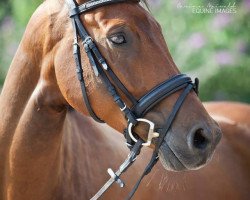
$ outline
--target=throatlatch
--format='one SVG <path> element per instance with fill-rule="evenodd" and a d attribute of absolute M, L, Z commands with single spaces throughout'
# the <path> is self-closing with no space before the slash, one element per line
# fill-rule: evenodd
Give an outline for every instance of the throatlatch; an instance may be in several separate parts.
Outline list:
<path fill-rule="evenodd" d="M 99 118 L 93 110 L 89 101 L 83 74 L 84 74 L 81 61 L 80 47 L 78 43 L 78 37 L 80 38 L 92 68 L 95 75 L 101 77 L 109 93 L 113 98 L 114 101 L 119 107 L 128 121 L 127 129 L 124 132 L 127 142 L 127 144 L 131 151 L 124 163 L 119 168 L 116 172 L 108 168 L 108 172 L 111 177 L 108 181 L 97 193 L 91 200 L 97 199 L 115 182 L 124 187 L 124 182 L 120 179 L 120 175 L 133 164 L 143 145 L 144 146 L 150 146 L 153 140 L 156 146 L 150 161 L 128 197 L 128 200 L 132 198 L 144 176 L 149 173 L 158 160 L 158 151 L 182 104 L 189 93 L 193 89 L 197 94 L 199 81 L 195 78 L 195 83 L 192 82 L 191 78 L 183 74 L 179 74 L 165 81 L 151 90 L 138 101 L 126 88 L 108 65 L 91 37 L 80 20 L 80 15 L 86 12 L 102 6 L 117 3 L 125 3 L 130 0 L 92 0 L 80 5 L 77 4 L 75 0 L 66 0 L 67 3 L 70 9 L 69 15 L 72 21 L 74 34 L 73 53 L 76 65 L 77 76 L 81 86 L 82 94 L 84 101 L 90 116 L 98 122 L 103 123 L 103 120 Z M 156 132 L 154 122 L 147 119 L 143 118 L 154 106 L 167 97 L 180 90 L 184 90 L 183 91 L 177 100 L 163 127 Z M 139 123 L 147 123 L 149 126 L 148 137 L 146 142 L 133 132 L 133 128 Z M 116 89 L 116 87 L 121 91 L 122 91 L 133 106 L 129 108 L 122 99 Z M 139 1 L 131 1 L 133 2 L 140 2 Z M 114 85 L 112 84 L 111 80 L 113 81 Z"/>

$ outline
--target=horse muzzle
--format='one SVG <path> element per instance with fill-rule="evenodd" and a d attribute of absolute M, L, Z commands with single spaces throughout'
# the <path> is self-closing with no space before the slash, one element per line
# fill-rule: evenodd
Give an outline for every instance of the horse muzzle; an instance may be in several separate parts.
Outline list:
<path fill-rule="evenodd" d="M 200 168 L 207 164 L 211 159 L 215 149 L 220 140 L 222 135 L 220 129 L 216 123 L 210 129 L 205 125 L 200 125 L 196 126 L 188 133 L 183 135 L 181 138 L 180 135 L 173 132 L 172 128 L 164 139 L 164 141 L 161 146 L 159 150 L 159 157 L 161 162 L 165 169 L 172 171 L 176 171 L 195 170 Z"/>

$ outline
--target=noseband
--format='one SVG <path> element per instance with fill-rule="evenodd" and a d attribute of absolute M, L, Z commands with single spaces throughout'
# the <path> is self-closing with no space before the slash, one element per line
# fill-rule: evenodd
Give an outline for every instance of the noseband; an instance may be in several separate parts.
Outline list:
<path fill-rule="evenodd" d="M 129 0 L 91 0 L 79 6 L 74 0 L 66 0 L 67 3 L 70 9 L 69 15 L 72 21 L 74 32 L 73 54 L 75 59 L 77 76 L 80 83 L 84 101 L 91 117 L 97 121 L 103 123 L 103 120 L 98 117 L 93 110 L 88 99 L 81 60 L 80 48 L 78 42 L 78 38 L 80 38 L 92 68 L 95 75 L 101 77 L 109 93 L 113 98 L 114 101 L 119 107 L 128 121 L 128 125 L 124 133 L 127 140 L 127 144 L 131 151 L 128 157 L 115 174 L 110 168 L 107 172 L 110 174 L 111 178 L 92 199 L 98 199 L 113 182 L 117 182 L 122 188 L 124 184 L 120 178 L 120 175 L 134 162 L 136 157 L 139 153 L 142 145 L 147 146 L 151 144 L 153 138 L 157 138 L 154 152 L 150 161 L 134 188 L 129 195 L 128 199 L 131 199 L 138 187 L 143 177 L 149 173 L 158 160 L 158 151 L 181 106 L 189 92 L 193 89 L 198 93 L 198 79 L 195 79 L 195 83 L 192 82 L 191 78 L 183 74 L 179 74 L 167 80 L 155 87 L 141 98 L 138 100 L 131 94 L 119 79 L 108 65 L 93 40 L 80 20 L 80 14 L 81 14 L 99 7 L 111 4 L 127 2 Z M 155 133 L 155 124 L 147 119 L 143 118 L 153 107 L 167 97 L 183 88 L 183 91 L 177 100 L 163 127 L 162 127 Z M 149 124 L 148 140 L 145 143 L 139 136 L 134 134 L 132 129 L 140 122 Z M 127 98 L 132 104 L 131 109 L 127 106 L 118 93 L 116 88 L 123 92 Z"/>

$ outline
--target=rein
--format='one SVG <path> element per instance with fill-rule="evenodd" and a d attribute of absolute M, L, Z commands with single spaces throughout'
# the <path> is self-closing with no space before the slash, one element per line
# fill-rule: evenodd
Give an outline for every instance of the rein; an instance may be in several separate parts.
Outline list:
<path fill-rule="evenodd" d="M 158 152 L 162 143 L 186 97 L 192 89 L 198 94 L 198 86 L 199 82 L 197 78 L 195 79 L 195 83 L 192 82 L 191 78 L 183 74 L 179 74 L 167 80 L 155 87 L 141 98 L 138 100 L 130 93 L 108 65 L 93 40 L 80 20 L 80 15 L 86 12 L 102 6 L 106 6 L 111 4 L 128 2 L 125 0 L 92 0 L 80 5 L 77 4 L 75 0 L 65 0 L 70 10 L 69 15 L 72 21 L 74 33 L 73 53 L 76 65 L 77 76 L 81 86 L 82 95 L 88 111 L 91 117 L 98 122 L 103 123 L 105 122 L 98 117 L 92 108 L 88 98 L 83 74 L 84 72 L 82 67 L 80 49 L 78 41 L 78 37 L 80 38 L 93 70 L 94 74 L 101 77 L 109 93 L 113 98 L 114 102 L 118 105 L 128 122 L 127 128 L 124 132 L 127 144 L 131 151 L 124 163 L 120 166 L 118 171 L 114 172 L 108 168 L 108 172 L 111 177 L 107 183 L 103 186 L 91 200 L 98 199 L 114 182 L 118 183 L 120 187 L 124 187 L 124 182 L 120 179 L 120 175 L 133 164 L 140 152 L 142 146 L 150 146 L 153 139 L 158 138 L 155 148 L 150 161 L 139 179 L 133 189 L 130 193 L 127 199 L 131 199 L 138 188 L 144 176 L 148 174 L 159 159 Z M 177 100 L 163 127 L 162 127 L 156 131 L 154 122 L 150 121 L 147 119 L 143 118 L 154 106 L 167 97 L 182 89 L 184 90 Z M 140 122 L 146 123 L 150 126 L 146 143 L 137 135 L 135 136 L 132 129 Z M 121 90 L 133 105 L 130 109 L 122 99 L 116 89 L 116 87 Z M 114 85 L 112 84 L 111 80 L 113 81 Z"/>

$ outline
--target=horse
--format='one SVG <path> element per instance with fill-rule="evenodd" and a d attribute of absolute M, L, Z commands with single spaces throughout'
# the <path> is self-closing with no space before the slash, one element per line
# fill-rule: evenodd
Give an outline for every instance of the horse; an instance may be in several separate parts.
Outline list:
<path fill-rule="evenodd" d="M 135 199 L 141 199 L 145 200 L 156 199 L 181 199 L 194 200 L 203 199 L 207 200 L 214 199 L 240 199 L 245 200 L 249 199 L 250 193 L 250 175 L 249 171 L 250 163 L 250 151 L 248 147 L 250 143 L 250 121 L 248 117 L 250 113 L 250 106 L 246 104 L 231 102 L 212 102 L 203 104 L 209 113 L 219 124 L 223 133 L 222 141 L 220 142 L 210 163 L 201 169 L 193 171 L 188 171 L 176 172 L 166 171 L 159 162 L 151 173 L 145 179 L 135 195 Z M 128 153 L 128 149 L 123 145 L 125 139 L 118 132 L 106 125 L 99 124 L 89 118 L 74 111 L 67 116 L 69 123 L 73 122 L 79 124 L 72 126 L 80 129 L 74 132 L 80 139 L 82 131 L 90 135 L 84 139 L 89 148 L 81 144 L 81 139 L 75 141 L 71 139 L 77 136 L 64 136 L 64 145 L 68 146 L 69 151 L 74 151 L 71 146 L 76 146 L 77 152 L 81 153 L 88 149 L 89 158 L 82 156 L 82 158 L 75 156 L 71 162 L 64 161 L 67 169 L 74 171 L 85 169 L 87 162 L 89 166 L 89 171 L 82 171 L 88 180 L 89 190 L 85 192 L 84 184 L 80 184 L 76 180 L 76 184 L 73 188 L 71 180 L 77 179 L 74 173 L 69 172 L 62 182 L 62 185 L 65 189 L 59 199 L 76 199 L 80 196 L 79 192 L 89 194 L 84 198 L 88 199 L 96 193 L 96 192 L 109 177 L 106 169 L 110 167 L 116 169 Z M 132 188 L 137 178 L 145 166 L 150 157 L 151 149 L 143 149 L 142 154 L 138 159 L 134 166 L 126 172 L 122 178 L 126 182 L 126 187 L 122 188 L 115 184 L 112 188 L 105 193 L 102 199 L 124 199 Z M 84 181 L 86 178 L 78 178 L 78 181 Z M 102 145 L 102 151 L 98 150 Z M 95 140 L 95 144 L 90 142 Z M 73 198 L 72 194 L 77 195 Z"/>
<path fill-rule="evenodd" d="M 211 162 L 205 167 L 197 171 L 172 172 L 168 172 L 158 163 L 152 173 L 148 175 L 136 194 L 135 199 L 212 199 L 248 199 L 250 194 L 250 186 L 249 182 L 250 178 L 249 168 L 250 164 L 250 152 L 248 146 L 250 142 L 250 122 L 247 117 L 250 112 L 250 106 L 237 103 L 222 102 L 220 103 L 208 103 L 204 104 L 209 113 L 218 121 L 223 131 L 223 136 L 222 141 L 219 145 Z M 66 121 L 72 126 L 74 135 L 64 135 L 63 138 L 64 151 L 73 153 L 65 153 L 70 157 L 64 157 L 62 166 L 68 171 L 66 175 L 62 176 L 61 185 L 64 188 L 58 199 L 79 199 L 81 193 L 85 194 L 84 198 L 89 199 L 108 178 L 108 174 L 104 171 L 109 167 L 116 168 L 122 160 L 128 154 L 128 149 L 123 145 L 124 141 L 123 137 L 116 131 L 105 125 L 98 124 L 89 118 L 74 111 L 67 114 Z M 124 199 L 136 180 L 142 170 L 146 160 L 150 158 L 150 150 L 144 149 L 141 156 L 142 159 L 138 158 L 138 162 L 123 176 L 126 186 L 123 190 L 116 185 L 104 194 L 103 199 Z M 89 155 L 78 156 L 87 150 Z M 81 172 L 81 177 L 77 177 L 79 175 L 71 172 Z M 88 137 L 83 137 L 82 133 L 88 134 Z M 82 170 L 86 168 L 86 162 L 88 166 L 88 170 Z M 89 186 L 86 191 L 85 185 Z M 71 183 L 72 179 L 76 183 Z M 103 149 L 100 151 L 100 145 Z M 87 179 L 87 183 L 83 182 Z"/>
<path fill-rule="evenodd" d="M 214 151 L 221 138 L 221 131 L 218 125 L 209 115 L 197 96 L 198 88 L 198 82 L 193 83 L 189 77 L 180 74 L 168 50 L 159 25 L 147 10 L 142 7 L 137 0 L 112 0 L 88 1 L 80 0 L 67 2 L 47 0 L 41 4 L 30 19 L 16 54 L 12 62 L 1 93 L 0 102 L 1 115 L 0 120 L 0 190 L 2 199 L 89 199 L 89 193 L 98 183 L 99 173 L 103 173 L 98 167 L 104 165 L 99 156 L 107 158 L 101 142 L 97 140 L 90 141 L 85 139 L 92 136 L 87 133 L 77 134 L 79 125 L 72 118 L 68 117 L 74 110 L 84 115 L 90 115 L 98 121 L 104 122 L 119 132 L 128 127 L 131 145 L 145 141 L 144 145 L 154 149 L 152 159 L 154 165 L 159 157 L 164 169 L 178 171 L 199 169 L 210 161 Z M 95 154 L 87 155 L 94 143 L 98 143 Z M 65 181 L 70 183 L 68 190 L 62 186 Z M 82 41 L 84 48 L 79 49 L 78 39 Z M 96 156 L 95 160 L 90 163 L 89 156 Z M 77 65 L 78 80 L 74 70 Z M 80 153 L 79 145 L 84 149 Z M 68 19 L 69 11 L 72 22 Z M 91 171 L 97 166 L 98 171 Z M 73 49 L 75 58 L 71 53 Z M 72 191 L 67 194 L 66 190 Z M 94 183 L 89 187 L 90 182 Z M 82 4 L 86 6 L 77 6 Z"/>

